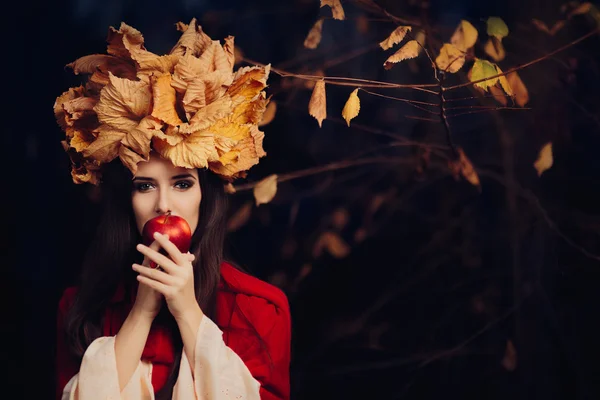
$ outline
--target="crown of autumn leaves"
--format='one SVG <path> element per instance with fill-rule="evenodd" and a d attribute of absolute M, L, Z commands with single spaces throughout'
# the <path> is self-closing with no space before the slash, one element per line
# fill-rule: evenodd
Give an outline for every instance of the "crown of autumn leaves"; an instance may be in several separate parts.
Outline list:
<path fill-rule="evenodd" d="M 67 65 L 76 74 L 88 74 L 86 84 L 71 88 L 56 99 L 54 111 L 58 123 L 67 135 L 61 143 L 71 160 L 71 175 L 75 184 L 90 183 L 97 185 L 101 182 L 102 166 L 118 158 L 135 175 L 139 161 L 148 161 L 152 150 L 178 167 L 193 168 L 208 168 L 229 182 L 246 176 L 246 171 L 266 155 L 262 146 L 264 135 L 258 128 L 268 102 L 264 91 L 271 65 L 243 67 L 234 72 L 234 36 L 227 36 L 223 45 L 205 34 L 193 18 L 189 25 L 180 22 L 175 25 L 183 34 L 168 54 L 160 56 L 146 50 L 142 33 L 122 22 L 119 30 L 109 27 L 107 54 L 94 54 L 82 57 Z"/>

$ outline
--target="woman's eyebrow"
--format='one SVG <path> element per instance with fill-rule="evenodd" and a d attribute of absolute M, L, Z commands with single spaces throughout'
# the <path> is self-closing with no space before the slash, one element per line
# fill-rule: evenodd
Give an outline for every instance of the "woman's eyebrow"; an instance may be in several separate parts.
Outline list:
<path fill-rule="evenodd" d="M 196 179 L 193 175 L 189 174 L 179 174 L 181 175 L 176 175 L 172 177 L 171 176 L 171 180 L 186 178 L 191 178 Z M 139 177 L 135 177 L 132 181 L 143 180 L 154 181 L 156 180 L 150 177 L 137 176 Z"/>

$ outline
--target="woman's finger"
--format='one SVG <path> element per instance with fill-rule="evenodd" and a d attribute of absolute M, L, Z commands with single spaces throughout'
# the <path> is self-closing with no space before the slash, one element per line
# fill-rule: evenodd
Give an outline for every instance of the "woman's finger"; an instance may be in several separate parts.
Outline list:
<path fill-rule="evenodd" d="M 156 251 L 142 244 L 137 244 L 136 248 L 149 259 L 153 261 L 162 267 L 168 274 L 172 274 L 176 270 L 177 266 L 172 260 Z"/>
<path fill-rule="evenodd" d="M 142 275 L 137 275 L 137 279 L 140 283 L 145 285 L 157 291 L 163 295 L 163 296 L 167 296 L 169 291 L 169 287 L 166 285 L 162 283 Z"/>
<path fill-rule="evenodd" d="M 132 269 L 137 272 L 143 276 L 148 277 L 148 278 L 162 283 L 171 286 L 174 282 L 173 277 L 168 274 L 157 269 L 150 268 L 137 264 L 133 264 Z"/>
<path fill-rule="evenodd" d="M 175 263 L 176 264 L 181 265 L 187 261 L 186 257 L 182 254 L 175 244 L 170 241 L 167 235 L 163 235 L 158 232 L 155 232 L 154 237 L 156 241 L 158 241 L 162 248 L 164 248 Z"/>

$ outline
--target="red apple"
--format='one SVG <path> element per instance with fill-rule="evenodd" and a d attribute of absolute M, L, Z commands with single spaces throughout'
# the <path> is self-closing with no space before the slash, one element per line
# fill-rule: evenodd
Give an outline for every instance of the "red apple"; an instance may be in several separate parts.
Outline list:
<path fill-rule="evenodd" d="M 184 218 L 172 215 L 170 212 L 164 215 L 158 216 L 146 222 L 142 231 L 142 235 L 143 243 L 148 247 L 154 240 L 154 233 L 158 232 L 164 235 L 168 235 L 171 242 L 183 253 L 188 252 L 190 247 L 192 234 L 190 226 Z M 156 263 L 150 260 L 150 268 L 156 268 Z M 160 253 L 168 256 L 167 252 L 161 248 Z"/>

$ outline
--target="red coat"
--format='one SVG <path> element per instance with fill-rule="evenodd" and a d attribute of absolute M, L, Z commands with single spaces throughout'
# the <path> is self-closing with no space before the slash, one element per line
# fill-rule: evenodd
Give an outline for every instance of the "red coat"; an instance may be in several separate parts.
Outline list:
<path fill-rule="evenodd" d="M 289 307 L 286 295 L 278 288 L 249 275 L 224 262 L 221 268 L 221 281 L 218 286 L 216 305 L 216 323 L 223 331 L 224 342 L 242 359 L 255 379 L 261 383 L 260 394 L 262 400 L 289 399 L 289 375 L 291 344 L 291 321 Z M 141 357 L 153 363 L 152 382 L 155 392 L 163 386 L 174 361 L 173 346 L 171 338 L 167 332 L 153 325 Z M 59 399 L 66 384 L 79 370 L 80 362 L 69 353 L 65 340 L 64 325 L 64 316 L 73 302 L 76 291 L 76 287 L 70 287 L 65 290 L 59 304 L 57 319 L 57 399 Z M 126 299 L 122 286 L 115 294 L 105 312 L 103 336 L 113 336 L 117 334 L 132 306 L 134 298 Z"/>

